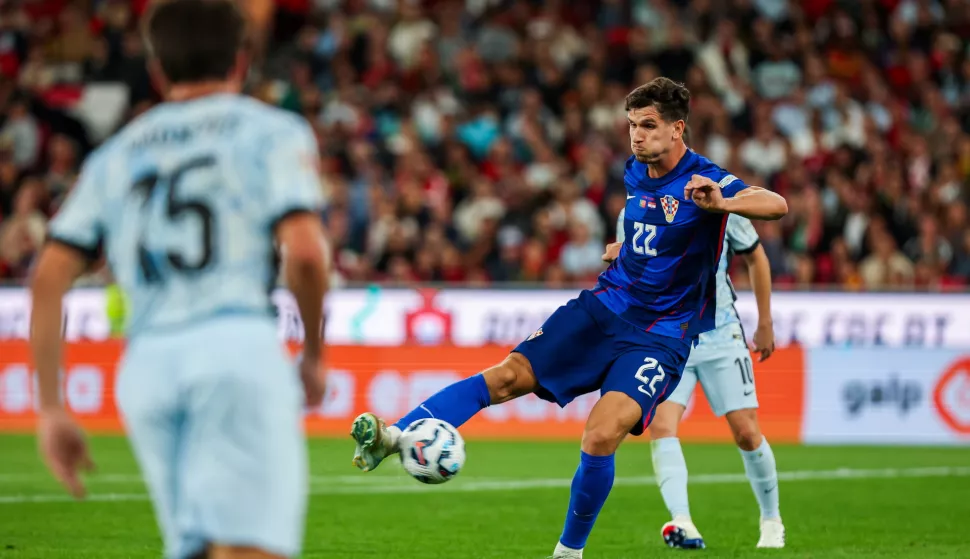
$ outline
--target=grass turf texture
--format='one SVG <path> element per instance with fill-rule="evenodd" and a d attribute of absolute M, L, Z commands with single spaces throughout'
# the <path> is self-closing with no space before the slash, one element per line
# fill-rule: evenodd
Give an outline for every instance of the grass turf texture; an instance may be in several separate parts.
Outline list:
<path fill-rule="evenodd" d="M 648 477 L 652 472 L 648 445 L 628 444 L 618 452 L 618 479 L 587 547 L 587 559 L 636 559 L 696 553 L 705 558 L 775 557 L 798 558 L 970 558 L 970 536 L 965 531 L 970 512 L 970 449 L 942 448 L 774 447 L 783 480 L 779 486 L 788 534 L 787 550 L 754 550 L 758 534 L 757 509 L 735 448 L 721 445 L 686 445 L 685 452 L 694 483 L 690 491 L 693 517 L 706 539 L 709 549 L 695 553 L 665 549 L 658 532 L 668 517 L 655 484 Z M 578 460 L 578 443 L 469 441 L 466 468 L 452 483 L 428 488 L 406 477 L 394 459 L 371 474 L 360 474 L 349 465 L 354 445 L 348 440 L 311 440 L 312 482 L 304 557 L 336 559 L 400 558 L 405 559 L 540 559 L 549 555 L 559 535 L 569 495 L 568 485 Z M 160 557 L 160 542 L 152 512 L 126 442 L 117 437 L 97 437 L 91 442 L 99 473 L 87 478 L 91 501 L 70 503 L 41 466 L 31 436 L 0 436 L 0 558 L 127 558 Z"/>

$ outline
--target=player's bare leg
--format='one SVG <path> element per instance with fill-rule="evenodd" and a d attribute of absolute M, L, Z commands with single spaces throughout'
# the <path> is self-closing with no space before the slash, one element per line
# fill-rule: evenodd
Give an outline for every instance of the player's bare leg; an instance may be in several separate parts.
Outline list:
<path fill-rule="evenodd" d="M 586 542 L 598 515 L 612 487 L 615 472 L 614 453 L 631 429 L 640 421 L 643 414 L 640 404 L 626 394 L 619 392 L 606 392 L 592 409 L 586 424 L 582 440 L 581 463 L 573 479 L 569 507 L 562 536 L 554 551 L 552 559 L 581 559 Z"/>
<path fill-rule="evenodd" d="M 484 407 L 502 403 L 535 391 L 537 382 L 529 360 L 519 353 L 511 353 L 505 360 L 480 374 L 453 384 L 441 390 L 409 413 L 394 425 L 388 427 L 383 420 L 368 412 L 357 417 L 352 425 L 351 434 L 357 444 L 352 464 L 364 471 L 371 471 L 386 457 L 398 452 L 398 440 L 402 430 L 415 420 L 428 417 L 437 418 L 459 427 Z"/>
<path fill-rule="evenodd" d="M 686 409 L 682 404 L 668 400 L 659 405 L 649 428 L 651 439 L 651 449 L 655 476 L 664 501 L 671 515 L 671 520 L 664 524 L 661 530 L 661 534 L 666 544 L 671 547 L 686 549 L 703 549 L 705 544 L 702 536 L 692 521 L 689 507 L 688 492 L 688 470 L 679 439 L 677 437 L 678 427 Z"/>
<path fill-rule="evenodd" d="M 258 548 L 237 546 L 211 545 L 205 555 L 205 559 L 288 559 L 284 556 L 270 553 Z"/>
<path fill-rule="evenodd" d="M 760 428 L 755 409 L 743 409 L 727 413 L 726 418 L 742 455 L 746 474 L 749 480 L 759 506 L 761 515 L 760 528 L 760 537 L 756 547 L 763 548 L 783 548 L 785 544 L 785 529 L 780 515 L 777 471 L 774 455 Z"/>

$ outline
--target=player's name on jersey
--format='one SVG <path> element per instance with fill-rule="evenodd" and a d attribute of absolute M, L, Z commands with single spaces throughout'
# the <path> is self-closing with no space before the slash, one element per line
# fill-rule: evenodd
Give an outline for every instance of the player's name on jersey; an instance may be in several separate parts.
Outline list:
<path fill-rule="evenodd" d="M 333 292 L 328 299 L 327 339 L 328 343 L 388 346 L 407 344 L 431 345 L 452 344 L 462 346 L 513 345 L 530 336 L 557 307 L 576 295 L 574 290 L 480 290 L 446 289 L 429 294 L 410 289 L 347 289 Z M 797 343 L 807 347 L 852 347 L 869 346 L 970 348 L 970 294 L 775 293 L 772 303 L 776 336 L 779 346 Z M 111 335 L 103 289 L 78 289 L 65 299 L 65 337 L 70 340 L 103 340 Z M 30 297 L 24 288 L 0 288 L 0 339 L 25 339 L 29 333 Z M 296 305 L 288 293 L 281 290 L 273 294 L 281 340 L 300 341 L 303 330 Z M 752 336 L 758 319 L 754 298 L 748 293 L 740 293 L 737 308 L 747 336 Z"/>

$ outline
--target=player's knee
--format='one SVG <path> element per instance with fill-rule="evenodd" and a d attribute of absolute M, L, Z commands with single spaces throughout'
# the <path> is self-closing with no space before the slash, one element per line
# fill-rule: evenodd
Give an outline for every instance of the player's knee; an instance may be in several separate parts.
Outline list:
<path fill-rule="evenodd" d="M 532 392 L 535 388 L 536 381 L 529 362 L 524 356 L 513 352 L 501 363 L 487 370 L 483 373 L 493 405 L 505 402 L 515 398 Z"/>
<path fill-rule="evenodd" d="M 606 456 L 615 453 L 618 447 L 629 430 L 625 429 L 618 425 L 600 425 L 595 427 L 589 428 L 584 432 L 581 445 L 583 452 L 596 456 Z"/>
<path fill-rule="evenodd" d="M 676 438 L 679 424 L 686 410 L 684 406 L 677 402 L 673 402 L 668 400 L 658 405 L 648 428 L 649 433 L 652 440 L 656 440 L 666 438 Z"/>
<path fill-rule="evenodd" d="M 649 425 L 648 430 L 651 440 L 656 440 L 666 438 L 676 438 L 680 416 L 668 413 L 661 413 L 662 405 L 656 413 Z"/>
<path fill-rule="evenodd" d="M 763 436 L 757 421 L 745 421 L 732 429 L 737 446 L 743 450 L 749 451 L 757 449 L 762 444 Z"/>
<path fill-rule="evenodd" d="M 671 425 L 663 422 L 659 422 L 655 419 L 648 428 L 651 440 L 656 440 L 666 438 L 677 438 L 677 428 L 676 424 Z"/>

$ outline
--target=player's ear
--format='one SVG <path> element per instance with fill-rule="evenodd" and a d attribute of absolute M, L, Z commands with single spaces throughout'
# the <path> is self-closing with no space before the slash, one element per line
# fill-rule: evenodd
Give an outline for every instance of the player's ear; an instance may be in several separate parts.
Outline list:
<path fill-rule="evenodd" d="M 677 120 L 673 126 L 673 140 L 685 139 L 686 123 L 684 120 Z"/>

